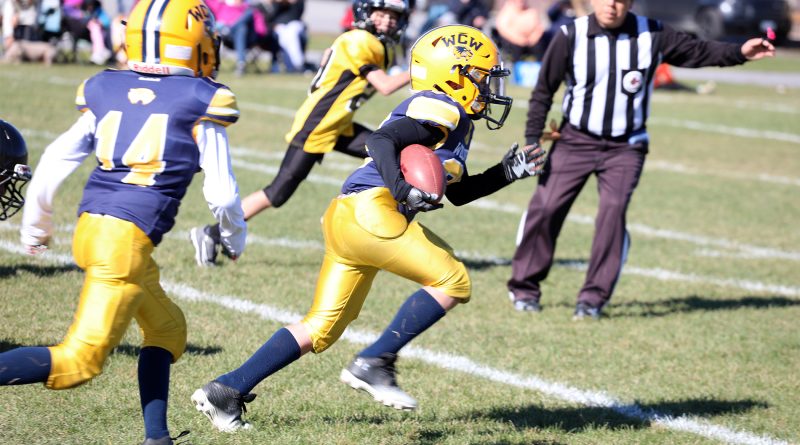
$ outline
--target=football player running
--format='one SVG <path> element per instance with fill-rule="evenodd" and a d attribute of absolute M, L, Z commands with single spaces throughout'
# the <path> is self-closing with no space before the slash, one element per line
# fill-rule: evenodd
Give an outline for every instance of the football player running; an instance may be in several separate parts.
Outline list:
<path fill-rule="evenodd" d="M 75 318 L 63 342 L 53 347 L 22 347 L 0 354 L 0 385 L 43 383 L 50 389 L 76 388 L 100 374 L 109 352 L 118 345 L 132 318 L 137 320 L 143 339 L 138 364 L 138 380 L 144 423 L 144 445 L 172 445 L 166 415 L 171 363 L 179 359 L 186 348 L 186 322 L 181 310 L 165 293 L 159 282 L 159 269 L 151 256 L 155 247 L 174 224 L 178 207 L 194 174 L 201 169 L 206 173 L 203 191 L 212 212 L 220 222 L 222 243 L 237 257 L 244 250 L 246 230 L 235 178 L 231 170 L 226 127 L 237 121 L 239 114 L 234 95 L 227 87 L 212 80 L 217 72 L 219 41 L 214 32 L 214 17 L 202 0 L 141 0 L 130 13 L 125 34 L 130 71 L 104 71 L 83 82 L 78 89 L 75 106 L 82 112 L 76 123 L 46 148 L 29 186 L 20 237 L 30 253 L 36 253 L 49 243 L 53 230 L 52 219 L 54 194 L 64 179 L 94 150 L 98 163 L 85 185 L 72 245 L 75 261 L 86 273 Z"/>
<path fill-rule="evenodd" d="M 9 219 L 23 207 L 25 201 L 22 193 L 22 189 L 32 176 L 28 164 L 28 153 L 25 141 L 21 134 L 12 124 L 0 119 L 0 222 Z"/>
<path fill-rule="evenodd" d="M 311 309 L 300 322 L 281 328 L 239 368 L 222 375 L 195 391 L 192 397 L 197 409 L 206 414 L 218 430 L 231 431 L 248 425 L 241 419 L 245 404 L 256 397 L 250 392 L 258 383 L 310 351 L 318 354 L 330 347 L 358 315 L 378 271 L 385 270 L 418 283 L 423 286 L 409 297 L 380 337 L 363 351 L 341 372 L 340 379 L 351 387 L 365 390 L 378 402 L 397 409 L 414 410 L 418 402 L 397 386 L 395 364 L 400 349 L 443 317 L 447 311 L 471 298 L 471 282 L 464 264 L 454 256 L 453 249 L 428 229 L 412 219 L 417 212 L 439 209 L 438 198 L 405 182 L 398 160 L 401 149 L 415 142 L 431 148 L 443 163 L 449 183 L 445 193 L 451 203 L 460 206 L 499 190 L 518 179 L 541 173 L 544 152 L 537 146 L 519 152 L 515 145 L 498 163 L 480 174 L 469 175 L 466 163 L 476 119 L 485 119 L 490 130 L 502 127 L 513 100 L 503 94 L 503 80 L 510 72 L 504 69 L 494 43 L 478 29 L 461 25 L 439 27 L 421 36 L 411 49 L 411 86 L 415 94 L 398 105 L 366 143 L 370 159 L 346 179 L 339 196 L 332 200 L 322 220 L 325 243 L 325 253 Z"/>
<path fill-rule="evenodd" d="M 290 131 L 285 138 L 289 145 L 276 176 L 264 189 L 255 191 L 243 199 L 242 204 L 246 221 L 269 207 L 279 208 L 292 196 L 300 184 L 308 175 L 315 163 L 321 163 L 325 154 L 333 150 L 360 158 L 366 158 L 365 141 L 371 130 L 352 121 L 356 110 L 377 91 L 387 96 L 409 83 L 409 74 L 405 72 L 390 76 L 386 71 L 393 63 L 394 53 L 408 21 L 409 12 L 404 0 L 360 0 L 353 3 L 354 29 L 341 34 L 324 54 L 318 71 L 311 83 L 307 97 L 297 112 Z M 220 244 L 219 225 L 192 228 L 191 240 L 194 245 L 198 266 L 215 266 Z M 230 256 L 223 244 L 221 251 Z"/>

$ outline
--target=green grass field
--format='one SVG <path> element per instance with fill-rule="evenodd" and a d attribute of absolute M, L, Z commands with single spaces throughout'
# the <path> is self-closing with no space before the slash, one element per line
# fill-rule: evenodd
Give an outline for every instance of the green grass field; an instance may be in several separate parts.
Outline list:
<path fill-rule="evenodd" d="M 197 177 L 183 202 L 176 226 L 156 251 L 165 287 L 184 310 L 189 324 L 189 348 L 173 369 L 169 417 L 173 435 L 188 428 L 192 444 L 620 444 L 800 443 L 800 335 L 796 326 L 800 315 L 800 154 L 800 91 L 721 85 L 710 97 L 657 92 L 652 103 L 651 152 L 628 216 L 633 248 L 605 320 L 577 323 L 570 320 L 591 243 L 597 199 L 592 179 L 574 206 L 559 241 L 555 266 L 544 286 L 543 313 L 535 315 L 513 312 L 505 290 L 519 217 L 537 184 L 534 180 L 521 181 L 478 203 L 457 209 L 450 204 L 419 219 L 449 242 L 467 261 L 474 284 L 473 298 L 415 341 L 399 363 L 400 384 L 420 401 L 418 412 L 395 412 L 338 382 L 339 371 L 364 344 L 364 336 L 377 335 L 416 285 L 386 274 L 379 276 L 360 316 L 340 342 L 320 356 L 309 355 L 259 385 L 247 415 L 256 428 L 236 435 L 217 433 L 188 399 L 194 389 L 245 361 L 277 328 L 300 317 L 309 307 L 322 254 L 319 218 L 343 179 L 359 163 L 337 153 L 328 156 L 290 202 L 250 221 L 250 245 L 239 263 L 203 270 L 195 266 L 188 229 L 211 221 Z M 72 391 L 49 391 L 38 385 L 0 388 L 0 444 L 139 444 L 144 437 L 135 378 L 139 335 L 133 327 L 97 379 Z M 60 341 L 72 319 L 83 275 L 71 262 L 70 240 L 83 183 L 94 163 L 88 160 L 60 189 L 55 214 L 57 230 L 49 253 L 37 259 L 19 254 L 19 215 L 0 225 L 0 352 L 21 345 L 48 345 Z M 228 70 L 219 77 L 236 92 L 243 117 L 229 131 L 240 189 L 244 195 L 266 185 L 278 169 L 293 111 L 302 101 L 309 78 L 271 75 L 234 78 Z M 77 119 L 72 102 L 77 84 L 97 71 L 89 66 L 24 66 L 0 68 L 0 117 L 16 124 L 26 137 L 34 166 L 45 146 Z M 522 140 L 528 89 L 512 88 L 517 106 L 503 129 L 493 132 L 479 126 L 469 159 L 474 172 L 496 163 L 511 143 Z M 375 97 L 357 115 L 357 120 L 375 126 L 405 92 L 390 98 Z"/>

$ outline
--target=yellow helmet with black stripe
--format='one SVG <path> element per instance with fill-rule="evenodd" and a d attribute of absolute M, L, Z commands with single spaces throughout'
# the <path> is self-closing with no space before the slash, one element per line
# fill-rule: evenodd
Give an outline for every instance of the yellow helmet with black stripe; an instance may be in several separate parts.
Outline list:
<path fill-rule="evenodd" d="M 174 75 L 181 75 L 212 78 L 216 76 L 219 62 L 219 39 L 216 34 L 213 14 L 202 0 L 140 0 L 132 10 L 127 20 L 126 41 L 128 65 L 131 70 L 147 74 Z"/>
<path fill-rule="evenodd" d="M 502 126 L 511 108 L 512 98 L 505 95 L 504 80 L 511 72 L 504 68 L 497 48 L 490 38 L 478 29 L 464 25 L 448 25 L 433 29 L 419 37 L 411 49 L 410 73 L 412 90 L 428 90 L 442 92 L 461 104 L 470 116 L 486 119 L 489 129 L 496 129 Z"/>

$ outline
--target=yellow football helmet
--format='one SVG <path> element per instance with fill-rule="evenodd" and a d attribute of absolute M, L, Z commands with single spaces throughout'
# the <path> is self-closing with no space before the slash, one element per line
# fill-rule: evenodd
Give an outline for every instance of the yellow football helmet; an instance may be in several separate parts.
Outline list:
<path fill-rule="evenodd" d="M 126 37 L 126 47 L 128 58 L 128 65 L 131 70 L 147 74 L 180 75 L 203 77 L 215 77 L 218 69 L 220 40 L 216 34 L 214 16 L 203 0 L 140 0 L 132 10 L 127 20 Z"/>
<path fill-rule="evenodd" d="M 449 25 L 432 29 L 417 39 L 411 50 L 410 72 L 412 89 L 438 91 L 446 94 L 463 106 L 469 115 L 487 120 L 487 126 L 491 129 L 496 129 L 502 126 L 511 108 L 512 98 L 504 95 L 504 78 L 510 74 L 509 70 L 503 68 L 502 61 L 496 46 L 484 33 L 473 27 L 462 25 Z M 491 116 L 493 104 L 504 107 L 498 119 Z"/>

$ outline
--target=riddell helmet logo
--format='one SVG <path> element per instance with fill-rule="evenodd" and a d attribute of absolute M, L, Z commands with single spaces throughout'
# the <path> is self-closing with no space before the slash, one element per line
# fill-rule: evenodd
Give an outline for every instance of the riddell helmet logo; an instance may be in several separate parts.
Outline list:
<path fill-rule="evenodd" d="M 154 74 L 167 75 L 172 74 L 170 68 L 167 66 L 163 66 L 138 63 L 139 62 L 129 62 L 129 68 L 134 71 L 142 73 L 150 74 Z"/>

